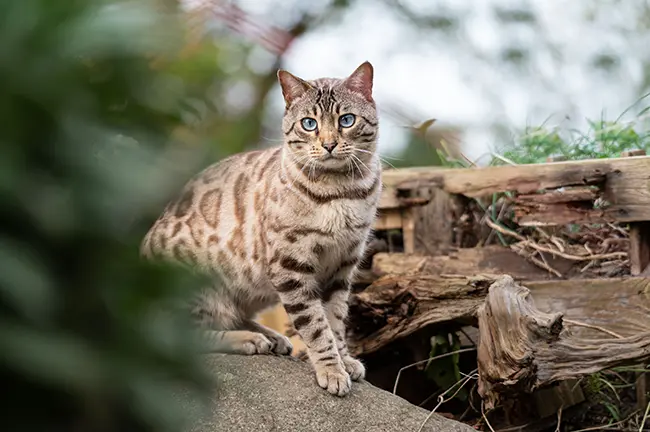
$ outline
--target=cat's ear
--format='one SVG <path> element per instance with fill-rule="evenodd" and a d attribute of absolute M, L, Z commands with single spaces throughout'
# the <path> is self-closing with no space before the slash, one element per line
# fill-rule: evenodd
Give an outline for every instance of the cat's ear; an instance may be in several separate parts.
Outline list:
<path fill-rule="evenodd" d="M 357 92 L 363 95 L 368 101 L 372 101 L 373 75 L 374 75 L 373 66 L 367 61 L 359 66 L 345 81 L 345 86 L 349 89 Z"/>
<path fill-rule="evenodd" d="M 282 91 L 286 106 L 288 107 L 293 101 L 302 95 L 312 87 L 309 83 L 284 70 L 278 70 L 277 75 Z"/>

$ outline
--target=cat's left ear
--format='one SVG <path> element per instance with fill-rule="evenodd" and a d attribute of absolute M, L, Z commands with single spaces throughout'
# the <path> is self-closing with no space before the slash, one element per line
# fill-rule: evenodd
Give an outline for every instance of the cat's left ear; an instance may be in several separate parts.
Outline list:
<path fill-rule="evenodd" d="M 306 92 L 312 88 L 312 86 L 304 80 L 295 76 L 292 74 L 284 70 L 278 70 L 277 75 L 282 91 L 283 96 L 285 100 L 285 104 L 287 108 L 293 103 L 293 101 L 301 96 Z"/>
<path fill-rule="evenodd" d="M 373 79 L 374 72 L 373 67 L 367 60 L 359 66 L 345 81 L 345 86 L 351 90 L 362 94 L 369 102 L 373 101 L 372 97 Z"/>

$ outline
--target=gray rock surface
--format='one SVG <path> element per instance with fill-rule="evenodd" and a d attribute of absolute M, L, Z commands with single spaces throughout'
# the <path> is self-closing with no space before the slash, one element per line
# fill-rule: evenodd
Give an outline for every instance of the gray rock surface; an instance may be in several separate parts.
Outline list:
<path fill-rule="evenodd" d="M 281 432 L 285 431 L 308 432 L 417 432 L 429 412 L 366 382 L 354 382 L 352 392 L 342 399 L 331 395 L 316 385 L 315 377 L 309 364 L 287 358 L 268 356 L 246 356 L 213 354 L 207 357 L 209 367 L 215 371 L 217 382 L 211 403 L 207 410 L 184 395 L 180 400 L 190 411 L 194 420 L 188 432 Z M 422 430 L 429 432 L 464 432 L 475 430 L 468 426 L 433 414 Z"/>

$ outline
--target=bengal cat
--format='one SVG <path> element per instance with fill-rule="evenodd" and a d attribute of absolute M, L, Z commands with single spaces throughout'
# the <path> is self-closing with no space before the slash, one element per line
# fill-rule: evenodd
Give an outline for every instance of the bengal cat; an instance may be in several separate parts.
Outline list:
<path fill-rule="evenodd" d="M 219 275 L 218 282 L 204 290 L 193 309 L 209 339 L 212 351 L 242 354 L 291 354 L 292 348 L 288 338 L 254 321 L 257 313 L 281 301 L 297 332 L 305 343 L 320 386 L 336 396 L 349 394 L 352 381 L 365 377 L 365 367 L 347 351 L 345 330 L 351 279 L 364 250 L 376 212 L 381 189 L 381 165 L 376 149 L 378 121 L 373 94 L 373 67 L 366 61 L 345 79 L 325 78 L 308 81 L 281 70 L 277 73 L 285 103 L 282 127 L 285 142 L 279 147 L 237 154 L 208 167 L 188 182 L 178 200 L 170 203 L 142 241 L 142 254 L 149 258 L 160 257 L 190 264 L 197 269 Z"/>

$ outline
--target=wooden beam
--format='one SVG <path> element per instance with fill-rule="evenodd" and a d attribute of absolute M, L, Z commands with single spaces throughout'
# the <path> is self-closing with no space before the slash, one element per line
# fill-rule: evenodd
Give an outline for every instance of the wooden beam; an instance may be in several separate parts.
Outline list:
<path fill-rule="evenodd" d="M 629 231 L 630 241 L 629 255 L 631 274 L 635 276 L 641 275 L 647 268 L 650 272 L 650 222 L 645 221 L 630 223 Z M 645 150 L 638 149 L 621 153 L 623 157 L 629 157 L 645 155 Z"/>
<path fill-rule="evenodd" d="M 500 273 L 509 274 L 519 280 L 542 280 L 555 278 L 552 274 L 534 265 L 508 248 L 496 244 L 483 247 L 454 249 L 434 256 L 419 254 L 387 253 L 378 253 L 373 256 L 372 265 L 372 273 L 379 277 L 389 275 L 402 275 L 413 274 L 437 276 L 446 275 L 469 276 L 483 273 L 496 274 Z M 548 257 L 550 266 L 559 268 L 561 272 L 566 272 L 574 264 L 565 260 Z"/>
<path fill-rule="evenodd" d="M 650 275 L 644 273 L 646 269 L 650 270 L 650 222 L 645 222 L 637 222 L 630 225 L 629 235 L 630 237 L 630 245 L 629 254 L 631 275 L 636 276 L 643 274 L 650 277 Z"/>
<path fill-rule="evenodd" d="M 402 209 L 397 209 L 385 210 L 381 209 L 379 214 L 374 223 L 373 228 L 376 230 L 383 230 L 402 229 Z"/>
<path fill-rule="evenodd" d="M 558 162 L 543 164 L 457 169 L 434 167 L 420 167 L 386 171 L 382 177 L 387 193 L 393 193 L 401 188 L 438 187 L 452 194 L 459 194 L 471 197 L 481 197 L 500 192 L 511 191 L 521 194 L 529 194 L 548 189 L 556 189 L 561 187 L 594 185 L 600 187 L 605 204 L 602 211 L 603 220 L 624 222 L 650 220 L 650 156 L 637 156 L 621 158 Z"/>

